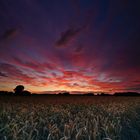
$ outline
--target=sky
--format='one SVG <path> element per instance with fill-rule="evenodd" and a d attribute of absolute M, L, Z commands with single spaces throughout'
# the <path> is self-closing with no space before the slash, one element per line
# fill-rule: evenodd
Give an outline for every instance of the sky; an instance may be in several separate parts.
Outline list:
<path fill-rule="evenodd" d="M 131 91 L 135 91 L 140 92 L 140 15 L 139 0 L 62 0 L 0 0 L 0 90 L 6 90 L 10 91 L 14 89 L 16 85 L 23 84 L 27 90 L 34 92 L 53 91 L 57 90 L 76 91 L 114 92 Z"/>

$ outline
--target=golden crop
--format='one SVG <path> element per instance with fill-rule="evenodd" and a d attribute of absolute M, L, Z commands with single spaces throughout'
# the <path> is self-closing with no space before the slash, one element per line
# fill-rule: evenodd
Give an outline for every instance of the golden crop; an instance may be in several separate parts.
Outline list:
<path fill-rule="evenodd" d="M 37 96 L 35 97 L 32 96 L 28 97 L 0 97 L 0 140 L 140 140 L 140 97 L 97 97 L 71 96 L 67 97 L 63 96 Z"/>

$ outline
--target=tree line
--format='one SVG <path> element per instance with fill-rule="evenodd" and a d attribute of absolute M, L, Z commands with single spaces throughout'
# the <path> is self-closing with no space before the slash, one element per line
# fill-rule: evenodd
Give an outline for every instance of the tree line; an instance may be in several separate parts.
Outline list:
<path fill-rule="evenodd" d="M 82 94 L 70 94 L 70 92 L 60 92 L 62 93 L 55 94 L 50 94 L 52 95 L 58 95 L 62 96 L 60 95 L 68 96 L 73 95 L 88 96 L 140 96 L 140 93 L 136 92 L 115 92 L 114 94 L 102 93 L 104 92 L 96 94 L 92 92 L 90 92 Z M 19 85 L 17 86 L 12 90 L 15 92 L 1 91 L 0 90 L 0 95 L 20 95 L 24 96 L 25 94 L 25 96 L 32 95 L 38 95 L 36 94 L 32 94 L 30 91 L 26 90 L 23 89 L 25 89 L 23 85 Z M 38 94 L 39 95 L 51 95 L 49 94 Z"/>

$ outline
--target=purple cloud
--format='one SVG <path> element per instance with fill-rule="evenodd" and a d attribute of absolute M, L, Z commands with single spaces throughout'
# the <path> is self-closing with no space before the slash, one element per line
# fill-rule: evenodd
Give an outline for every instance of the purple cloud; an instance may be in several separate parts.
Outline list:
<path fill-rule="evenodd" d="M 61 33 L 61 37 L 56 41 L 56 45 L 57 47 L 61 47 L 65 45 L 66 45 L 80 33 L 86 28 L 86 25 L 83 26 L 79 28 L 75 28 L 73 27 L 68 29 L 64 32 Z"/>
<path fill-rule="evenodd" d="M 11 28 L 7 30 L 6 30 L 1 37 L 1 40 L 5 40 L 15 37 L 19 32 L 18 28 Z"/>
<path fill-rule="evenodd" d="M 1 72 L 0 73 L 0 77 L 8 77 L 5 73 Z"/>

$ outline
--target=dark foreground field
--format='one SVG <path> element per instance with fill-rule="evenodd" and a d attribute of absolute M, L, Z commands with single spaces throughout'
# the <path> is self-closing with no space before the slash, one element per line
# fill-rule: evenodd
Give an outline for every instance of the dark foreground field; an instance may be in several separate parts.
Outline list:
<path fill-rule="evenodd" d="M 113 97 L 79 96 L 32 96 L 26 97 L 16 96 L 0 96 L 0 140 L 140 140 L 140 97 Z"/>

